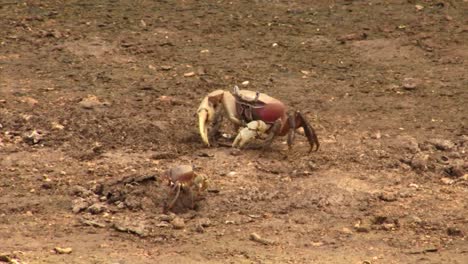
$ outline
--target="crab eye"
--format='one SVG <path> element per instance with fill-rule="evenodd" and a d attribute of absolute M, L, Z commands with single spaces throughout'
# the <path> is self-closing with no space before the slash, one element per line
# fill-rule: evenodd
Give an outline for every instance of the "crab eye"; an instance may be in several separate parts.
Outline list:
<path fill-rule="evenodd" d="M 236 85 L 235 84 L 233 91 L 234 95 L 239 95 L 240 90 L 238 86 Z"/>

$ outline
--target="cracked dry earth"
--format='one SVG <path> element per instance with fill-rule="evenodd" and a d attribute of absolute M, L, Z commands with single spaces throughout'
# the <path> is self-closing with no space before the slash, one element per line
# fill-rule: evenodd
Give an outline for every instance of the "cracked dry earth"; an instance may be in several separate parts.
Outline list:
<path fill-rule="evenodd" d="M 394 0 L 281 1 L 277 0 L 219 1 L 124 1 L 104 0 L 68 1 L 0 0 L 0 263 L 362 263 L 468 263 L 468 178 L 467 173 L 468 61 L 468 1 Z M 227 147 L 206 148 L 197 133 L 195 112 L 202 98 L 214 89 L 231 89 L 235 85 L 266 93 L 285 102 L 292 109 L 302 111 L 318 133 L 322 146 L 318 152 L 307 154 L 308 144 L 304 137 L 298 136 L 292 149 L 288 150 L 283 138 L 276 139 L 271 150 L 264 152 L 252 147 L 237 151 Z M 163 205 L 170 197 L 169 189 L 160 179 L 161 172 L 178 164 L 194 164 L 196 173 L 208 175 L 210 187 L 197 198 L 195 210 L 187 209 L 187 195 L 183 194 L 173 213 L 163 214 Z M 222 132 L 233 134 L 231 126 L 225 125 Z"/>

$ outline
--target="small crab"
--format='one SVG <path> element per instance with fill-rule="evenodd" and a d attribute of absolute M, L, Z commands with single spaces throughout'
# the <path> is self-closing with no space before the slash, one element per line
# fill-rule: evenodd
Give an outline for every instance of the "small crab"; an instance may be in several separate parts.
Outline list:
<path fill-rule="evenodd" d="M 205 175 L 197 174 L 193 171 L 193 166 L 189 165 L 178 165 L 168 170 L 163 174 L 163 178 L 167 180 L 168 184 L 175 193 L 174 197 L 171 202 L 167 205 L 166 210 L 170 210 L 175 204 L 180 195 L 181 190 L 189 192 L 191 197 L 192 209 L 195 207 L 195 199 L 193 193 L 195 191 L 198 197 L 202 191 L 206 190 L 208 184 L 208 180 Z"/>
<path fill-rule="evenodd" d="M 197 111 L 199 120 L 199 129 L 202 140 L 207 146 L 211 146 L 214 137 L 218 132 L 223 115 L 221 114 L 224 108 L 225 115 L 232 123 L 239 127 L 243 127 L 237 135 L 232 145 L 234 147 L 242 147 L 254 138 L 261 138 L 265 139 L 264 147 L 268 147 L 276 136 L 281 136 L 288 135 L 287 142 L 289 147 L 291 148 L 295 135 L 297 129 L 302 127 L 310 145 L 310 151 L 319 149 L 319 142 L 315 131 L 300 112 L 296 111 L 292 114 L 287 112 L 287 108 L 284 103 L 263 93 L 246 90 L 241 90 L 235 85 L 233 93 L 222 90 L 217 90 L 210 93 L 203 99 Z"/>

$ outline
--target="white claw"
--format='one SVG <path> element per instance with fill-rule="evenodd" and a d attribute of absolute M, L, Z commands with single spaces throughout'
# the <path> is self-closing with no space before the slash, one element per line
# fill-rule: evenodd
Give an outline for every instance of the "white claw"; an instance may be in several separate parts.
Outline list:
<path fill-rule="evenodd" d="M 242 147 L 247 143 L 253 139 L 257 137 L 262 136 L 268 130 L 269 126 L 264 122 L 260 120 L 256 120 L 258 121 L 253 121 L 247 124 L 247 127 L 244 128 L 240 130 L 234 141 L 232 145 L 234 147 Z"/>
<path fill-rule="evenodd" d="M 209 112 L 201 108 L 201 112 L 200 109 L 198 113 L 199 121 L 199 131 L 203 141 L 207 146 L 211 146 L 210 145 L 208 137 L 208 129 L 206 125 L 208 117 Z"/>

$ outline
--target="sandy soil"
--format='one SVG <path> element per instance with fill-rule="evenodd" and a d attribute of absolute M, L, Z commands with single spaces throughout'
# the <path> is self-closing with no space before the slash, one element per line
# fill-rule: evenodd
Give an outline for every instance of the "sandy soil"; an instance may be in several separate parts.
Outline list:
<path fill-rule="evenodd" d="M 466 154 L 468 143 L 468 4 L 467 0 L 449 1 L 378 0 L 294 1 L 267 0 L 241 1 L 140 0 L 34 1 L 3 0 L 0 7 L 0 263 L 272 263 L 468 263 L 468 159 Z M 263 92 L 283 101 L 293 110 L 301 110 L 318 133 L 322 149 L 309 155 L 307 139 L 299 135 L 290 151 L 283 138 L 276 139 L 271 150 L 264 152 L 251 146 L 239 152 L 227 147 L 206 148 L 197 133 L 196 110 L 203 96 L 215 89 L 228 89 L 249 81 L 243 88 Z M 162 171 L 178 164 L 194 164 L 196 173 L 207 175 L 211 185 L 199 198 L 193 211 L 184 207 L 186 197 L 180 200 L 174 214 L 163 214 L 163 206 L 170 198 L 170 189 L 159 180 Z M 264 239 L 263 243 L 251 239 L 252 232 Z M 72 253 L 57 252 L 57 248 L 71 248 Z M 222 129 L 226 133 L 236 133 L 227 125 Z"/>

